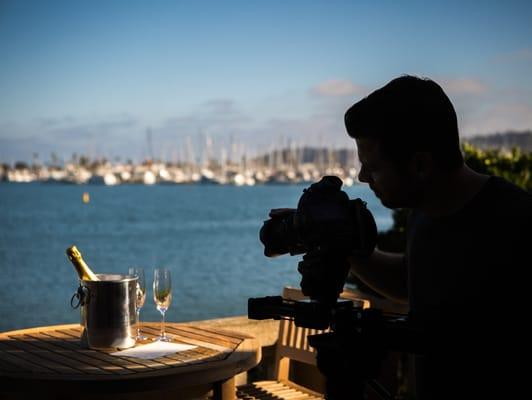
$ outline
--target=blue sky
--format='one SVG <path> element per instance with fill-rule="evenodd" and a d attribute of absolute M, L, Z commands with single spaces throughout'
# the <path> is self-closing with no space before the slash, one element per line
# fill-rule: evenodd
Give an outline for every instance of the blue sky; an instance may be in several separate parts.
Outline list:
<path fill-rule="evenodd" d="M 209 137 L 216 152 L 225 149 L 256 154 L 282 143 L 345 146 L 350 144 L 342 124 L 344 110 L 351 104 L 404 72 L 430 77 L 442 85 L 456 105 L 462 136 L 512 129 L 532 129 L 532 2 L 528 1 L 424 1 L 103 1 L 0 1 L 0 161 L 29 160 L 35 151 L 45 161 L 52 151 L 67 159 L 72 152 L 94 156 L 146 158 L 146 129 L 151 130 L 155 155 L 171 159 L 182 157 L 189 141 L 198 152 Z"/>

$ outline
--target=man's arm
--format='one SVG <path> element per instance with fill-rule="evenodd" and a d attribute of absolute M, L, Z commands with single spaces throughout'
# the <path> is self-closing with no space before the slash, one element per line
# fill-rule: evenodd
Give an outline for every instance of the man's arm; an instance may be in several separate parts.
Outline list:
<path fill-rule="evenodd" d="M 386 297 L 390 299 L 404 304 L 408 304 L 407 281 L 407 269 L 403 254 L 385 252 L 376 249 L 369 258 L 363 258 L 352 256 L 349 258 L 350 266 L 350 271 L 358 277 L 363 282 L 371 288 Z"/>

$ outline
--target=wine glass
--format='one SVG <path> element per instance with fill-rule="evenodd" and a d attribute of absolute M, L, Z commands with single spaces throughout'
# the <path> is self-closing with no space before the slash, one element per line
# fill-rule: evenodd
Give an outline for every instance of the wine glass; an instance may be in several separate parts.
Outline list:
<path fill-rule="evenodd" d="M 129 267 L 129 275 L 133 275 L 137 277 L 136 294 L 136 302 L 135 300 L 137 327 L 135 340 L 144 340 L 148 338 L 141 334 L 140 327 L 140 311 L 143 306 L 145 302 L 146 296 L 146 285 L 144 269 L 137 267 Z"/>
<path fill-rule="evenodd" d="M 159 337 L 155 338 L 155 340 L 162 341 L 171 341 L 171 338 L 166 335 L 165 330 L 165 313 L 169 307 L 172 299 L 171 286 L 171 277 L 170 270 L 165 268 L 157 268 L 154 270 L 153 293 L 154 299 L 157 308 L 162 315 L 161 328 L 161 332 Z"/>

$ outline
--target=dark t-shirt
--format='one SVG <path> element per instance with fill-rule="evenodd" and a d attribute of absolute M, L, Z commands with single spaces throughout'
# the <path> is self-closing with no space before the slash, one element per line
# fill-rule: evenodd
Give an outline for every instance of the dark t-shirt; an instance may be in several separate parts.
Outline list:
<path fill-rule="evenodd" d="M 532 245 L 532 195 L 499 177 L 490 177 L 476 196 L 460 211 L 450 216 L 432 218 L 419 211 L 412 212 L 409 220 L 406 258 L 408 273 L 410 312 L 412 321 L 425 327 L 427 334 L 427 355 L 416 359 L 416 383 L 419 399 L 448 398 L 462 398 L 483 393 L 507 392 L 512 383 L 509 379 L 519 371 L 514 356 L 530 346 L 524 334 L 525 317 L 529 311 L 528 278 L 532 260 L 530 253 Z"/>

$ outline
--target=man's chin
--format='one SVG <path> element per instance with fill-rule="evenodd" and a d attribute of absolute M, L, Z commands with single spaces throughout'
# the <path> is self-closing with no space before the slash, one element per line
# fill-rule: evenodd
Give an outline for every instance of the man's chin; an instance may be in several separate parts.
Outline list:
<path fill-rule="evenodd" d="M 405 208 L 406 206 L 395 201 L 386 199 L 383 199 L 379 197 L 379 199 L 384 207 L 391 209 L 394 209 Z"/>

